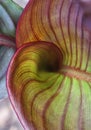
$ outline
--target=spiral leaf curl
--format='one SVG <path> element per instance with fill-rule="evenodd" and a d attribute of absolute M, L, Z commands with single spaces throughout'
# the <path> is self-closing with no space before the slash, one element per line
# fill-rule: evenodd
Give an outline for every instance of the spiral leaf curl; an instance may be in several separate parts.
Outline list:
<path fill-rule="evenodd" d="M 17 48 L 19 48 L 10 64 L 7 77 L 7 84 L 8 90 L 10 97 L 11 102 L 25 129 L 30 130 L 76 130 L 90 130 L 91 126 L 91 77 L 91 56 L 90 33 L 90 29 L 91 13 L 85 12 L 83 6 L 79 2 L 74 2 L 74 0 L 30 0 L 22 15 L 18 24 L 16 36 L 17 44 Z"/>

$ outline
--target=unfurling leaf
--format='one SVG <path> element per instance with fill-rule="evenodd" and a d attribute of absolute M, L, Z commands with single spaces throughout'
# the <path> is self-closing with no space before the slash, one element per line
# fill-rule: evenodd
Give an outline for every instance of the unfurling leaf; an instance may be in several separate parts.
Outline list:
<path fill-rule="evenodd" d="M 24 10 L 19 21 L 16 33 L 17 48 L 19 48 L 13 58 L 10 64 L 7 76 L 7 86 L 11 102 L 21 122 L 26 130 L 91 130 L 91 12 L 85 11 L 83 7 L 83 3 L 78 0 L 30 0 L 28 4 Z"/>

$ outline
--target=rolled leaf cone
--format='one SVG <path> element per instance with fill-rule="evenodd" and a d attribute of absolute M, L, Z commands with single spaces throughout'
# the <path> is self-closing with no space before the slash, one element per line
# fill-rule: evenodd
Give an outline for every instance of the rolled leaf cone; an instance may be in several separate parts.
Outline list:
<path fill-rule="evenodd" d="M 13 56 L 13 55 L 15 51 L 15 43 L 14 39 L 12 39 L 3 35 L 0 35 L 0 100 L 7 97 L 8 95 L 7 96 L 6 82 L 6 74 L 8 66 L 12 56 Z"/>
<path fill-rule="evenodd" d="M 16 26 L 20 15 L 21 15 L 23 9 L 21 8 L 23 7 L 21 7 L 15 3 L 11 0 L 0 0 L 0 33 L 3 34 L 10 36 L 16 37 L 15 36 Z"/>
<path fill-rule="evenodd" d="M 14 109 L 16 112 L 23 126 L 27 130 L 91 130 L 91 47 L 90 43 L 91 41 L 90 37 L 91 33 L 91 13 L 83 9 L 83 2 L 72 0 L 30 0 L 24 11 L 21 16 L 18 24 L 16 36 L 17 46 L 18 49 L 11 62 L 8 70 L 7 79 L 7 87 L 10 99 Z"/>

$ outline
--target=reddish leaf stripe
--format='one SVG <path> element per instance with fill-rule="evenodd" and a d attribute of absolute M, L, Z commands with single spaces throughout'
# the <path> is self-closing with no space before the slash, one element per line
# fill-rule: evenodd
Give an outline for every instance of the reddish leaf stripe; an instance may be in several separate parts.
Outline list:
<path fill-rule="evenodd" d="M 44 32 L 44 39 L 47 41 L 48 38 L 48 41 L 52 41 L 53 42 L 52 38 L 49 33 L 48 30 L 47 30 L 45 25 L 46 23 L 44 20 L 44 13 L 45 9 L 44 11 L 44 6 L 43 7 L 41 3 L 41 11 L 40 9 L 41 13 L 40 11 L 41 17 L 41 21 L 40 22 L 42 25 Z M 48 2 L 43 5 L 48 6 L 46 7 L 48 8 L 49 4 L 49 0 Z M 46 14 L 45 16 L 47 19 L 48 20 L 49 20 Z M 46 37 L 47 35 L 48 37 L 49 38 Z M 48 9 L 46 10 L 48 11 Z"/>
<path fill-rule="evenodd" d="M 79 79 L 89 82 L 91 82 L 91 74 L 87 72 L 83 71 L 82 71 L 79 69 L 72 68 L 68 66 L 63 66 L 61 70 L 60 69 L 60 73 L 73 78 L 73 77 Z"/>
<path fill-rule="evenodd" d="M 78 81 L 79 83 L 80 95 L 80 100 L 79 113 L 78 125 L 78 129 L 80 130 L 84 130 L 84 124 L 83 114 L 83 110 L 82 106 L 83 108 L 82 99 L 83 99 L 82 94 L 82 85 L 80 80 Z"/>
<path fill-rule="evenodd" d="M 65 107 L 63 113 L 61 122 L 61 126 L 60 130 L 66 130 L 65 127 L 65 120 L 67 111 L 69 104 L 70 98 L 72 87 L 72 79 L 70 79 L 71 83 L 70 84 L 70 89 L 68 95 L 67 101 L 65 105 Z"/>
<path fill-rule="evenodd" d="M 85 71 L 87 71 L 87 70 L 89 63 L 90 57 L 90 53 L 91 47 L 90 42 L 88 42 L 89 46 L 88 44 L 88 53 L 86 63 Z M 84 42 L 84 44 L 85 44 L 85 43 Z M 85 50 L 84 49 L 84 51 L 85 51 Z M 83 58 L 83 60 L 84 60 L 84 59 Z"/>
<path fill-rule="evenodd" d="M 61 15 L 60 10 L 62 2 L 63 1 L 57 0 L 58 1 L 53 1 L 51 0 L 49 12 L 49 19 L 51 27 L 51 30 L 53 30 L 55 39 L 57 40 L 55 41 L 54 42 L 52 38 L 52 41 L 56 44 L 57 44 L 61 51 L 64 56 L 65 56 L 65 55 L 66 51 L 65 53 L 64 48 L 62 42 L 63 41 L 61 29 L 59 28 L 60 26 L 60 13 Z M 53 17 L 54 16 L 56 17 Z"/>
<path fill-rule="evenodd" d="M 63 3 L 64 3 L 64 0 L 62 2 L 60 5 L 61 5 L 59 13 L 60 13 L 59 21 L 60 20 L 60 28 L 61 28 L 62 36 L 64 42 L 64 45 L 65 45 L 65 56 L 64 57 L 65 58 L 65 64 L 67 64 L 68 63 L 68 58 L 67 58 L 68 57 L 68 49 L 67 50 L 66 39 L 65 39 L 65 36 L 63 31 L 63 27 L 62 27 L 62 8 L 63 8 Z M 61 42 L 61 41 L 60 42 Z M 60 43 L 61 44 L 61 43 Z"/>
<path fill-rule="evenodd" d="M 44 22 L 44 9 L 42 3 L 41 5 L 41 11 L 40 9 L 41 13 L 41 23 L 44 30 L 44 32 L 45 36 L 44 37 L 47 35 L 48 39 L 50 39 L 51 42 L 52 40 L 50 36 L 48 31 L 46 30 Z"/>
<path fill-rule="evenodd" d="M 87 57 L 86 56 L 87 60 L 86 58 L 86 64 L 85 71 L 87 71 L 89 65 L 90 57 L 91 53 L 90 55 L 91 49 L 91 43 L 89 37 L 90 39 L 90 36 L 89 31 L 88 33 L 84 26 L 86 25 L 83 25 L 83 37 L 84 47 L 84 49 L 85 47 L 84 52 Z M 86 18 L 85 15 L 83 20 L 85 21 Z M 86 54 L 87 51 L 87 56 Z M 83 61 L 84 63 L 84 58 Z"/>
<path fill-rule="evenodd" d="M 23 84 L 23 89 L 22 87 L 21 95 L 25 90 L 27 85 L 31 83 L 29 82 L 33 83 L 34 82 L 42 83 L 51 82 L 49 81 L 53 80 L 54 77 L 57 77 L 55 75 L 53 76 L 51 76 L 44 80 L 43 79 L 42 81 L 40 76 L 39 79 L 30 79 L 29 77 L 28 81 L 25 82 L 25 84 Z M 21 97 L 22 99 L 22 96 Z"/>
<path fill-rule="evenodd" d="M 83 38 L 83 17 L 85 16 L 82 16 L 81 29 L 81 57 L 80 64 L 80 68 L 82 68 L 82 64 L 83 56 L 83 43 L 84 45 Z"/>
<path fill-rule="evenodd" d="M 47 111 L 51 104 L 54 100 L 60 93 L 63 87 L 64 87 L 63 84 L 65 80 L 65 78 L 64 76 L 58 88 L 54 94 L 48 99 L 45 105 L 42 113 L 43 123 L 43 128 L 46 130 L 47 128 L 46 119 L 46 115 Z M 57 81 L 56 80 L 56 82 L 57 82 Z"/>
<path fill-rule="evenodd" d="M 72 64 L 72 44 L 75 44 L 71 42 L 71 38 L 70 29 L 70 22 L 71 18 L 70 17 L 72 5 L 72 0 L 69 7 L 68 16 L 68 30 L 69 42 L 70 45 L 69 46 L 70 50 L 69 48 L 70 52 L 70 54 L 69 52 L 70 57 L 69 61 L 70 60 L 69 66 L 73 65 Z"/>
<path fill-rule="evenodd" d="M 32 0 L 29 7 L 30 8 L 30 15 L 29 16 L 30 18 L 29 19 L 30 28 L 29 29 L 32 29 L 30 31 L 33 32 L 31 34 L 33 34 L 33 39 L 36 39 L 35 41 L 38 41 L 39 39 L 34 31 L 34 29 L 33 29 L 33 23 L 32 23 L 32 19 L 33 19 L 33 8 L 34 8 L 34 6 L 36 3 L 35 0 Z M 31 38 L 30 38 L 30 41 L 31 41 Z M 28 8 L 26 7 L 26 9 Z M 28 29 L 26 29 L 28 31 Z M 29 35 L 29 33 L 28 34 Z M 28 14 L 27 14 L 28 15 Z M 28 18 L 28 17 L 27 18 Z M 27 21 L 26 21 L 27 22 Z M 27 23 L 26 24 L 27 24 Z M 27 26 L 26 26 L 27 27 Z M 30 37 L 30 36 L 29 36 Z"/>
<path fill-rule="evenodd" d="M 79 6 L 79 2 L 75 3 L 74 2 L 73 0 L 69 2 L 70 1 L 63 0 L 62 2 L 61 0 L 53 1 L 55 0 L 45 1 L 40 0 L 42 1 L 39 3 L 38 1 L 33 0 L 32 2 L 29 2 L 29 4 L 27 8 L 29 7 L 30 10 L 28 12 L 26 8 L 25 10 L 26 14 L 24 14 L 26 17 L 26 19 L 30 19 L 28 21 L 24 27 L 27 27 L 28 22 L 29 24 L 30 32 L 28 28 L 26 28 L 26 30 L 28 35 L 26 36 L 29 37 L 28 41 L 34 41 L 38 40 L 51 41 L 58 45 L 63 54 L 64 58 L 64 64 L 67 65 L 75 66 L 77 68 L 83 67 L 82 66 L 84 59 L 84 48 L 83 50 L 84 43 L 82 44 L 84 37 L 82 33 L 83 29 L 82 24 L 83 14 L 80 4 Z M 64 45 L 59 39 L 59 35 L 57 35 L 57 29 L 55 28 L 58 28 L 58 20 L 60 23 L 60 29 L 62 33 L 62 38 L 60 39 L 64 39 Z M 73 23 L 71 27 L 71 24 L 72 18 L 76 18 L 75 19 Z M 60 3 L 60 10 L 59 12 L 59 8 L 57 8 L 59 3 Z M 76 36 L 76 39 L 71 37 L 71 33 L 75 38 Z M 37 35 L 33 38 L 31 36 L 33 35 Z M 57 17 L 52 17 L 56 15 L 57 13 Z M 57 11 L 54 12 L 55 8 Z M 66 15 L 64 16 L 64 11 Z M 78 29 L 75 31 L 76 27 Z M 41 2 L 43 2 L 43 4 L 41 4 Z M 22 14 L 22 18 L 23 20 L 23 16 Z M 81 36 L 81 40 L 80 42 L 80 38 Z M 72 13 L 72 14 L 70 13 L 71 11 Z M 31 15 L 34 14 L 36 15 Z M 45 18 L 44 16 L 45 13 Z M 65 23 L 65 28 L 64 26 Z M 28 33 L 31 32 L 30 34 Z M 46 9 L 45 7 L 46 5 Z M 32 31 L 31 29 L 32 27 Z M 65 48 L 64 46 L 65 44 Z M 76 46 L 76 50 L 75 48 Z M 77 16 L 78 15 L 80 16 Z M 60 31 L 59 32 L 60 34 Z"/>
<path fill-rule="evenodd" d="M 30 28 L 29 29 L 26 28 L 27 31 L 27 34 L 28 34 L 27 36 L 29 37 L 30 40 L 29 41 L 33 41 L 33 39 L 35 39 L 34 41 L 39 41 L 40 40 L 34 31 L 33 27 L 32 18 L 33 18 L 33 6 L 34 6 L 34 3 L 33 0 L 32 0 L 32 4 L 31 5 L 32 7 L 30 9 L 32 10 L 30 12 L 31 12 L 31 14 L 29 19 Z M 33 35 L 33 36 L 31 36 L 29 35 L 28 31 L 30 29 L 30 32 L 32 32 L 31 35 Z M 26 21 L 26 25 L 27 25 L 27 21 Z M 29 15 L 27 14 L 27 15 Z M 28 18 L 28 17 L 27 17 Z M 26 26 L 27 27 L 27 26 Z M 28 36 L 29 35 L 29 36 Z M 32 38 L 33 37 L 33 38 Z"/>
<path fill-rule="evenodd" d="M 49 82 L 55 78 L 56 77 L 58 76 L 53 75 L 55 76 L 50 77 L 45 80 L 41 81 L 43 80 L 31 79 L 29 79 L 23 86 L 21 93 L 21 99 L 22 101 L 23 93 L 26 89 L 27 86 L 31 83 L 31 84 L 36 82 L 40 83 L 44 83 Z M 36 92 L 36 96 L 35 94 L 31 104 L 33 104 L 33 103 L 35 99 L 38 94 L 43 93 L 41 92 L 50 88 L 50 86 L 48 87 L 47 85 L 47 88 L 43 88 L 43 90 L 37 93 Z M 32 110 L 33 105 L 29 105 L 31 106 L 31 114 L 32 112 L 33 108 Z M 56 82 L 55 80 L 53 84 Z M 31 85 L 31 87 L 32 87 L 32 86 Z"/>
<path fill-rule="evenodd" d="M 77 53 L 77 59 L 78 59 L 76 68 L 80 68 L 81 66 L 81 58 L 82 54 L 81 56 L 82 50 L 82 43 L 83 45 L 82 40 L 82 21 L 83 13 L 81 11 L 81 7 L 79 7 L 79 11 L 77 23 L 77 51 L 78 55 Z"/>
<path fill-rule="evenodd" d="M 61 10 L 60 10 L 61 12 L 60 13 L 61 13 L 61 27 L 62 27 L 63 36 L 65 40 L 65 45 L 67 49 L 66 50 L 67 51 L 67 63 L 66 64 L 68 65 L 68 62 L 69 62 L 69 54 L 70 54 L 70 51 L 68 47 L 69 44 L 68 43 L 69 42 L 69 37 L 68 37 L 68 12 L 69 12 L 69 6 L 70 4 L 69 4 L 70 3 L 64 0 L 62 4 Z M 64 3 L 67 2 L 68 5 L 68 7 L 66 7 L 67 5 Z M 65 12 L 65 17 L 64 17 L 64 12 Z M 65 25 L 65 26 L 64 25 Z M 64 28 L 65 27 L 65 28 Z"/>
<path fill-rule="evenodd" d="M 78 10 L 79 10 L 79 6 L 76 2 L 76 4 L 74 4 L 73 0 L 72 2 L 69 13 L 69 22 L 67 23 L 69 23 L 68 27 L 70 42 L 70 47 L 72 52 L 71 57 L 70 66 L 75 66 L 75 65 L 77 61 L 76 60 L 77 56 L 76 51 L 77 47 L 76 49 L 76 36 L 75 35 L 77 34 L 75 34 L 77 26 L 76 24 L 77 20 Z"/>
<path fill-rule="evenodd" d="M 47 88 L 45 88 L 37 93 L 36 94 L 35 96 L 34 94 L 34 99 L 33 97 L 30 107 L 31 105 L 31 115 L 33 119 L 33 107 L 36 99 L 38 99 L 38 96 L 42 95 L 44 93 L 52 88 L 54 88 L 52 87 L 56 85 L 54 84 L 58 81 L 56 79 L 52 84 L 51 86 L 47 86 Z M 45 100 L 47 100 L 43 108 L 43 110 L 44 111 L 46 107 L 49 107 L 47 106 L 46 105 L 47 101 L 48 103 L 48 99 Z M 60 76 L 59 75 L 55 78 L 58 79 L 59 79 Z M 42 111 L 42 115 L 43 113 Z M 43 125 L 44 126 L 44 122 Z M 47 103 L 47 105 L 48 105 L 48 104 Z M 43 117 L 42 116 L 42 118 L 43 118 Z M 45 127 L 43 127 L 43 128 L 44 128 Z"/>
<path fill-rule="evenodd" d="M 32 25 L 33 25 L 32 29 L 33 28 L 33 32 L 35 33 L 36 36 L 37 36 L 37 39 L 41 40 L 41 36 L 43 36 L 44 37 L 43 34 L 45 33 L 43 31 L 44 31 L 43 28 L 42 28 L 43 26 L 41 25 L 41 16 L 40 16 L 40 9 L 41 8 L 37 0 L 37 2 L 36 1 L 33 4 L 34 5 L 33 11 L 35 13 L 35 15 L 33 15 L 33 19 L 36 19 L 32 22 Z M 34 26 L 36 28 L 36 30 L 34 30 Z M 36 21 L 36 24 L 35 24 L 35 21 Z M 35 5 L 37 5 L 35 6 Z M 36 30 L 38 30 L 36 31 Z M 38 33 L 37 32 L 38 31 Z"/>
<path fill-rule="evenodd" d="M 88 67 L 89 65 L 90 67 L 89 62 L 90 64 L 91 52 L 91 44 L 90 46 L 91 43 L 89 41 L 89 47 L 88 56 L 88 60 L 86 68 L 87 72 L 88 70 L 87 71 Z"/>
<path fill-rule="evenodd" d="M 23 94 L 25 90 L 29 83 L 30 84 L 31 81 L 31 86 L 30 87 L 32 87 L 32 82 L 34 82 L 34 80 L 33 81 L 31 80 L 29 82 L 27 82 L 27 85 L 25 85 L 25 87 L 24 86 L 22 92 L 21 92 L 21 101 L 22 101 Z M 54 75 L 55 76 L 49 77 L 50 78 L 44 81 L 43 81 L 43 83 L 50 82 L 49 79 L 54 81 L 54 82 L 56 82 L 55 80 L 53 80 L 55 77 L 59 77 Z M 42 92 L 35 93 L 33 99 L 32 99 L 31 104 L 33 104 L 36 97 L 37 95 Z M 31 116 L 32 116 L 33 107 L 32 109 L 33 105 L 30 105 L 31 109 L 28 110 L 31 111 Z M 42 88 L 44 92 L 45 88 Z M 32 119 L 32 121 L 31 121 L 32 123 L 35 124 L 33 123 L 33 119 Z M 25 109 L 23 112 L 25 112 L 26 113 Z M 37 127 L 34 124 L 35 128 Z M 40 81 L 37 81 L 37 82 L 40 82 Z M 36 83 L 36 80 L 35 80 Z M 27 100 L 27 97 L 26 100 Z M 48 86 L 47 86 L 48 87 Z M 36 89 L 35 89 L 36 90 Z M 41 90 L 41 89 L 40 90 Z M 22 102 L 21 102 L 22 103 Z M 22 104 L 23 105 L 23 104 Z M 29 112 L 30 113 L 30 112 Z M 33 117 L 32 117 L 33 118 Z M 31 118 L 30 118 L 31 119 Z"/>
<path fill-rule="evenodd" d="M 75 69 L 77 67 L 78 59 L 78 43 L 77 45 L 78 41 L 77 43 L 77 36 L 78 38 L 77 33 L 77 31 L 78 27 L 77 29 L 78 18 L 80 11 L 80 7 L 78 7 L 77 16 L 76 17 L 75 30 L 75 35 L 76 47 L 76 58 L 75 67 L 74 65 Z"/>
<path fill-rule="evenodd" d="M 41 40 L 42 37 L 44 37 L 44 42 L 46 37 L 42 35 L 45 34 L 45 30 L 43 29 L 43 26 L 42 26 L 42 18 L 39 18 L 39 17 L 43 17 L 40 15 L 43 11 L 41 12 L 41 9 L 39 9 L 38 10 L 37 9 L 35 10 L 35 4 L 36 4 L 36 8 L 41 8 L 38 2 L 38 3 L 35 1 L 33 2 L 33 5 L 34 7 L 32 7 L 32 14 L 34 14 L 35 13 L 35 15 L 31 15 L 31 18 L 32 19 L 30 24 L 32 28 L 32 30 L 37 38 L 38 40 Z M 37 26 L 41 24 L 41 27 Z M 35 24 L 35 21 L 37 22 L 37 24 Z M 35 29 L 37 29 L 37 31 Z M 33 27 L 36 27 L 36 28 Z M 38 22 L 38 21 L 40 21 Z M 40 29 L 40 28 L 42 28 Z M 39 31 L 37 32 L 37 31 Z M 38 12 L 39 11 L 39 12 Z M 39 14 L 38 13 L 39 13 Z M 44 15 L 43 16 L 44 16 Z M 46 16 L 45 16 L 46 17 Z M 42 31 L 42 32 L 41 32 Z M 43 32 L 44 31 L 44 32 Z"/>
<path fill-rule="evenodd" d="M 90 32 L 88 28 L 89 27 L 87 19 L 85 17 L 83 6 L 80 1 L 76 1 L 76 3 L 72 0 L 31 0 L 27 6 L 22 16 L 18 25 L 17 34 L 17 45 L 18 47 L 24 44 L 29 42 L 31 44 L 22 47 L 17 51 L 14 57 L 11 62 L 8 75 L 8 79 L 7 83 L 9 86 L 8 90 L 11 97 L 12 102 L 16 108 L 15 108 L 20 118 L 24 120 L 26 129 L 28 127 L 32 129 L 39 130 L 60 130 L 75 129 L 84 130 L 89 129 L 91 118 L 89 114 L 91 109 L 91 104 L 90 106 L 91 101 L 90 97 L 91 93 L 90 91 L 91 73 L 90 64 L 91 66 L 90 53 Z M 33 41 L 38 41 L 40 42 L 31 43 Z M 51 43 L 46 44 L 50 41 Z M 12 79 L 12 81 L 9 80 Z"/>
<path fill-rule="evenodd" d="M 60 45 L 60 43 L 57 38 L 56 34 L 55 29 L 52 25 L 51 16 L 52 12 L 51 11 L 51 6 L 53 2 L 54 1 L 50 0 L 48 11 L 48 16 L 50 28 L 53 33 L 56 40 L 54 43 L 56 42 L 56 44 Z"/>

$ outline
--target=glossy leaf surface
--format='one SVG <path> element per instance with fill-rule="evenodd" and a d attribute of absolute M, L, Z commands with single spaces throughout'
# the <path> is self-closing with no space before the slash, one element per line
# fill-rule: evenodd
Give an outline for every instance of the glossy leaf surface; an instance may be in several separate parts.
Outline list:
<path fill-rule="evenodd" d="M 18 49 L 10 64 L 7 77 L 7 84 L 8 90 L 10 97 L 11 102 L 19 118 L 23 125 L 26 130 L 72 130 L 91 130 L 91 47 L 90 43 L 91 25 L 91 14 L 83 6 L 83 2 L 72 0 L 30 0 L 21 17 L 19 21 L 16 35 L 17 45 Z"/>
<path fill-rule="evenodd" d="M 90 58 L 90 41 L 89 43 L 90 31 L 91 27 L 90 26 L 91 18 L 90 14 L 85 14 L 83 6 L 78 2 L 76 2 L 68 0 L 58 0 L 54 1 L 55 0 L 40 1 L 42 2 L 31 0 L 25 9 L 22 15 L 18 24 L 17 32 L 16 36 L 17 42 L 17 47 L 18 47 L 25 43 L 32 41 L 45 41 L 52 42 L 58 46 L 62 52 L 64 56 L 64 64 L 70 66 L 84 70 L 87 70 L 91 72 L 91 70 L 89 67 L 91 63 Z M 73 21 L 74 19 L 74 23 Z"/>

